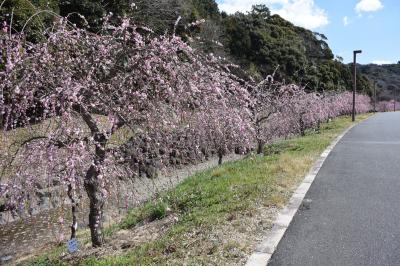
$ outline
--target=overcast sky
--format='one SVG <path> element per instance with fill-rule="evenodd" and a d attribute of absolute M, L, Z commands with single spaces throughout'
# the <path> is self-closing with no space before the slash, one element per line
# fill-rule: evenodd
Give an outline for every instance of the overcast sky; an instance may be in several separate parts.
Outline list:
<path fill-rule="evenodd" d="M 329 40 L 329 44 L 335 54 L 343 57 L 346 63 L 352 61 L 352 51 L 356 49 L 363 49 L 363 54 L 359 56 L 359 62 L 364 63 L 392 63 L 400 61 L 400 0 L 217 0 L 220 9 L 229 13 L 233 13 L 237 11 L 245 12 L 250 10 L 252 5 L 257 4 L 266 4 L 274 13 L 278 14 L 297 25 L 325 34 Z"/>

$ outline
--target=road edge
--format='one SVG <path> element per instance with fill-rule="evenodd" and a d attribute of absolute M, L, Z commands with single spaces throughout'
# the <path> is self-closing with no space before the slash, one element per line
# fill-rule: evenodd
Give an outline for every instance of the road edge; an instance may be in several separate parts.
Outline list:
<path fill-rule="evenodd" d="M 313 165 L 308 173 L 302 182 L 295 191 L 288 203 L 286 207 L 285 207 L 279 212 L 271 230 L 267 234 L 262 242 L 258 244 L 254 252 L 250 256 L 247 261 L 246 266 L 265 266 L 268 264 L 278 245 L 301 205 L 308 191 L 315 179 L 326 159 L 334 148 L 345 135 L 358 124 L 365 121 L 364 120 L 350 126 L 346 129 L 337 137 L 330 144 L 322 153 Z"/>

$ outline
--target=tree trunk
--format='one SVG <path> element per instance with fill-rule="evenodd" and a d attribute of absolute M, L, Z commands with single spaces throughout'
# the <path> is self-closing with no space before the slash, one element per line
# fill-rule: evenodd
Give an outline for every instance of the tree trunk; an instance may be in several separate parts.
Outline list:
<path fill-rule="evenodd" d="M 303 118 L 300 118 L 300 132 L 301 136 L 305 136 L 305 127 Z"/>
<path fill-rule="evenodd" d="M 86 174 L 84 181 L 85 189 L 89 199 L 89 205 L 90 209 L 89 216 L 89 225 L 91 233 L 92 247 L 99 247 L 103 245 L 102 224 L 103 208 L 105 201 L 105 197 L 102 190 L 102 181 L 100 177 L 102 167 L 106 157 L 106 149 L 107 139 L 106 135 L 102 133 L 96 123 L 96 121 L 84 107 L 80 105 L 75 105 L 74 110 L 79 113 L 92 133 L 95 145 L 95 155 L 92 163 Z"/>
<path fill-rule="evenodd" d="M 221 147 L 218 151 L 218 159 L 219 157 L 218 164 L 221 165 L 222 164 L 223 152 L 222 148 Z"/>
<path fill-rule="evenodd" d="M 99 247 L 103 245 L 102 223 L 103 215 L 103 208 L 105 201 L 104 196 L 102 192 L 102 186 L 101 181 L 99 178 L 101 167 L 105 159 L 105 152 L 106 138 L 104 134 L 99 133 L 94 136 L 96 143 L 96 156 L 93 164 L 92 164 L 87 172 L 84 183 L 87 194 L 89 198 L 90 207 L 89 218 L 89 225 L 91 233 L 92 247 Z"/>
<path fill-rule="evenodd" d="M 4 116 L 3 114 L 4 108 L 1 108 L 0 111 L 0 129 L 3 129 L 3 124 Z M 4 105 L 4 94 L 2 89 L 0 92 L 0 102 L 2 105 L 3 107 Z"/>
<path fill-rule="evenodd" d="M 90 229 L 91 233 L 92 247 L 98 247 L 102 246 L 103 242 L 102 227 L 102 215 L 104 203 L 105 201 L 101 191 L 101 187 L 98 181 L 98 177 L 99 173 L 95 168 L 95 166 L 91 166 L 86 176 L 85 183 L 85 188 L 90 201 L 89 224 Z"/>
<path fill-rule="evenodd" d="M 258 140 L 257 153 L 257 154 L 261 154 L 263 153 L 264 143 L 262 140 Z"/>
<path fill-rule="evenodd" d="M 75 199 L 73 190 L 71 185 L 68 185 L 68 190 L 67 194 L 71 201 L 71 208 L 72 218 L 71 231 L 71 235 L 70 239 L 76 238 L 77 224 L 76 210 L 78 205 Z"/>

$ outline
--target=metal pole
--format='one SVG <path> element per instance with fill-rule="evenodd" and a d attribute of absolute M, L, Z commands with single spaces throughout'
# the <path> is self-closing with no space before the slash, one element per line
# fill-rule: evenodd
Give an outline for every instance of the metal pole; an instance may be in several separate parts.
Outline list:
<path fill-rule="evenodd" d="M 356 87 L 356 54 L 354 51 L 353 56 L 353 95 L 352 118 L 353 123 L 355 120 L 355 103 Z"/>
<path fill-rule="evenodd" d="M 354 123 L 355 119 L 355 111 L 356 113 L 355 106 L 355 100 L 357 87 L 356 80 L 356 57 L 358 53 L 362 53 L 362 51 L 361 50 L 357 50 L 353 52 L 353 101 L 352 116 L 352 120 Z"/>
<path fill-rule="evenodd" d="M 394 96 L 393 94 L 394 106 L 394 112 L 396 112 L 396 88 L 394 88 L 393 90 Z"/>
<path fill-rule="evenodd" d="M 374 112 L 376 112 L 376 93 L 377 81 L 374 81 Z"/>

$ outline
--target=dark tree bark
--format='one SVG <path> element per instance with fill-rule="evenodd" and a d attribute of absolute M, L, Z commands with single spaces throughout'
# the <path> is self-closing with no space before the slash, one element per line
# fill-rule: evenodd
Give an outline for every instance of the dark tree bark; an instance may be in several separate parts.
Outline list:
<path fill-rule="evenodd" d="M 301 117 L 299 122 L 300 124 L 300 130 L 301 136 L 305 136 L 305 126 L 303 118 Z"/>
<path fill-rule="evenodd" d="M 257 154 L 261 154 L 263 153 L 264 143 L 260 138 L 258 141 L 257 150 Z"/>
<path fill-rule="evenodd" d="M 103 134 L 97 133 L 94 138 L 96 142 L 96 149 L 95 153 L 96 157 L 93 163 L 87 172 L 84 183 L 87 194 L 89 198 L 90 203 L 89 224 L 91 233 L 92 247 L 99 247 L 103 245 L 102 223 L 103 215 L 103 208 L 105 201 L 104 197 L 101 190 L 101 184 L 99 178 L 100 173 L 100 169 L 105 159 L 106 151 L 105 153 L 106 136 Z"/>
<path fill-rule="evenodd" d="M 68 185 L 68 190 L 67 194 L 71 201 L 71 205 L 72 221 L 71 228 L 71 235 L 70 239 L 76 238 L 77 226 L 77 215 L 76 217 L 77 205 L 78 205 L 75 198 L 73 190 L 71 185 Z"/>
<path fill-rule="evenodd" d="M 262 139 L 261 127 L 263 122 L 267 119 L 269 118 L 270 114 L 269 115 L 257 120 L 255 124 L 255 125 L 257 136 L 256 135 L 257 141 L 257 154 L 259 155 L 263 153 L 264 144 L 265 144 L 263 140 Z"/>
<path fill-rule="evenodd" d="M 224 153 L 222 148 L 219 148 L 218 153 L 218 159 L 219 157 L 218 164 L 221 165 L 222 163 L 222 161 Z"/>
<path fill-rule="evenodd" d="M 81 116 L 90 130 L 94 139 L 95 145 L 95 156 L 94 161 L 87 172 L 84 180 L 84 184 L 89 200 L 90 209 L 89 216 L 89 225 L 91 233 L 92 247 L 99 247 L 103 245 L 102 223 L 103 215 L 103 208 L 105 201 L 102 191 L 101 181 L 99 178 L 101 172 L 101 168 L 106 158 L 106 150 L 107 138 L 105 134 L 101 132 L 95 121 L 89 112 L 81 106 L 74 106 L 75 109 Z"/>

